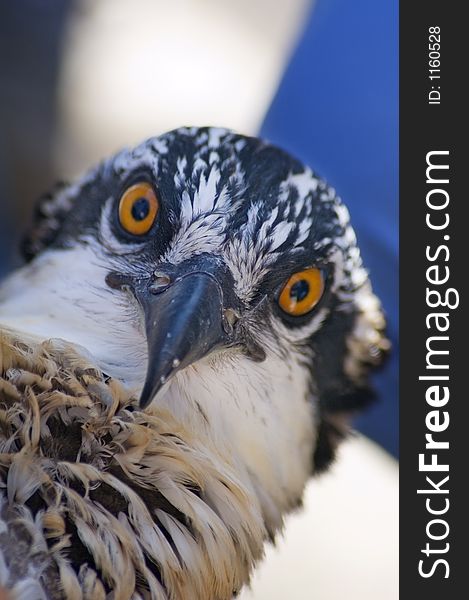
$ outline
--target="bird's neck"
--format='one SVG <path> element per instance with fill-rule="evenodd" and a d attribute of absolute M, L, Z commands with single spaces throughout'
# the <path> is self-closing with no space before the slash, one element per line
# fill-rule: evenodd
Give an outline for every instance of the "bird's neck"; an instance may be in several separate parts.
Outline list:
<path fill-rule="evenodd" d="M 299 504 L 306 481 L 311 472 L 314 437 L 314 420 L 313 407 L 303 369 L 297 363 L 269 355 L 263 363 L 257 365 L 241 356 L 231 356 L 212 355 L 179 373 L 153 402 L 157 407 L 168 409 L 186 429 L 218 448 L 223 448 L 225 456 L 229 456 L 233 466 L 246 487 L 255 492 L 260 501 L 267 529 L 273 534 L 281 525 L 283 515 Z"/>

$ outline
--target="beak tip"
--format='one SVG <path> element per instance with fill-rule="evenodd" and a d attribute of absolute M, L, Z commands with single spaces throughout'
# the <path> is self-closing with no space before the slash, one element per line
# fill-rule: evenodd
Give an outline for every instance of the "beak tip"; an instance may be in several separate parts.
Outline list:
<path fill-rule="evenodd" d="M 142 396 L 141 394 L 138 404 L 140 409 L 142 410 L 146 409 L 151 402 L 152 398 L 152 397 L 147 394 L 144 395 L 142 392 Z"/>
<path fill-rule="evenodd" d="M 156 388 L 147 384 L 146 383 L 140 395 L 139 404 L 139 408 L 143 410 L 148 407 L 159 390 L 161 386 L 159 386 Z"/>
<path fill-rule="evenodd" d="M 145 401 L 142 401 L 142 398 L 140 398 L 138 405 L 138 409 L 142 411 L 146 409 L 148 405 L 149 404 Z"/>
<path fill-rule="evenodd" d="M 174 359 L 173 363 L 173 367 L 170 372 L 166 375 L 161 375 L 155 384 L 151 379 L 146 382 L 141 393 L 139 401 L 139 406 L 142 410 L 149 406 L 149 405 L 161 389 L 174 373 L 175 371 L 175 367 L 180 366 L 180 362 L 178 359 Z"/>

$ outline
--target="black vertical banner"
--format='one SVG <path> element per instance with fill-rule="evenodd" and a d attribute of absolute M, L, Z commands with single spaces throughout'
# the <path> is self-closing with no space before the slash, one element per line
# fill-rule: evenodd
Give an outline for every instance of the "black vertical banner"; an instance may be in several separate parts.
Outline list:
<path fill-rule="evenodd" d="M 401 598 L 462 598 L 467 594 L 467 558 L 469 455 L 468 387 L 469 369 L 469 314 L 467 310 L 467 281 L 469 269 L 469 220 L 467 214 L 469 195 L 466 180 L 469 176 L 468 145 L 468 103 L 465 98 L 467 86 L 467 26 L 462 14 L 464 3 L 429 1 L 422 3 L 402 2 L 400 6 L 400 157 L 401 373 L 401 527 L 400 532 Z"/>

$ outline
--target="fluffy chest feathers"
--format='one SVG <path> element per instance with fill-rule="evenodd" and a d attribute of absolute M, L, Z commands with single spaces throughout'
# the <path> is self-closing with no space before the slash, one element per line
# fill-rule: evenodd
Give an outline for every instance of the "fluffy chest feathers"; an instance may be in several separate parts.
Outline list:
<path fill-rule="evenodd" d="M 111 588 L 115 598 L 227 598 L 246 581 L 252 564 L 262 554 L 262 542 L 267 532 L 256 492 L 240 478 L 238 465 L 224 448 L 218 448 L 189 431 L 166 410 L 158 407 L 147 413 L 136 411 L 128 392 L 115 379 L 104 378 L 100 372 L 69 345 L 56 341 L 29 345 L 4 332 L 0 334 L 0 391 L 2 402 L 0 417 L 0 472 L 8 493 L 0 499 L 0 555 L 3 561 L 0 582 L 24 598 L 82 598 L 94 600 L 106 597 Z"/>

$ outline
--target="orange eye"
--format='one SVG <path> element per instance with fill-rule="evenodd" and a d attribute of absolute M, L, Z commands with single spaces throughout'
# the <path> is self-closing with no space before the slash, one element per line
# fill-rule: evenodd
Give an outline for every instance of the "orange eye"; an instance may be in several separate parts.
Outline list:
<path fill-rule="evenodd" d="M 313 309 L 322 297 L 324 290 L 324 278 L 320 269 L 314 268 L 309 268 L 292 275 L 287 282 L 282 291 L 279 298 L 279 306 L 287 313 L 293 316 L 298 316 L 305 315 Z"/>
<path fill-rule="evenodd" d="M 159 208 L 159 202 L 155 193 L 151 185 L 145 182 L 141 182 L 131 186 L 125 191 L 120 200 L 119 207 L 119 221 L 124 230 L 131 234 L 140 236 L 146 234 L 151 228 L 157 215 Z"/>

